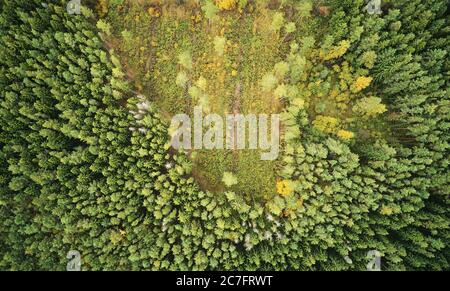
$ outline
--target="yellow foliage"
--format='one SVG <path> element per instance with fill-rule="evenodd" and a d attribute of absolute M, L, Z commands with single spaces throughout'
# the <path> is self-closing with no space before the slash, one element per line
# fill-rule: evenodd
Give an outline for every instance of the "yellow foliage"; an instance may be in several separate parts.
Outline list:
<path fill-rule="evenodd" d="M 334 47 L 325 54 L 326 53 L 321 52 L 321 56 L 325 61 L 334 59 L 338 58 L 342 56 L 346 53 L 350 46 L 350 42 L 348 40 L 344 40 L 340 42 L 339 45 Z"/>
<path fill-rule="evenodd" d="M 292 105 L 300 109 L 303 109 L 305 107 L 305 103 L 304 99 L 300 98 L 297 98 L 292 101 Z"/>
<path fill-rule="evenodd" d="M 296 207 L 297 209 L 301 207 L 302 207 L 303 203 L 303 198 L 299 198 L 296 203 Z"/>
<path fill-rule="evenodd" d="M 154 7 L 150 7 L 148 10 L 148 14 L 153 17 L 159 18 L 161 15 L 161 14 L 160 10 Z"/>
<path fill-rule="evenodd" d="M 196 86 L 200 88 L 201 90 L 206 91 L 207 87 L 207 80 L 202 76 L 197 80 L 196 85 Z"/>
<path fill-rule="evenodd" d="M 215 0 L 216 4 L 220 10 L 231 10 L 235 8 L 236 6 L 236 0 Z"/>
<path fill-rule="evenodd" d="M 339 91 L 337 89 L 333 89 L 330 93 L 330 98 L 335 99 L 337 99 L 335 98 L 339 95 Z"/>
<path fill-rule="evenodd" d="M 373 79 L 372 77 L 367 77 L 361 76 L 360 78 L 359 76 L 351 87 L 351 91 L 354 93 L 357 93 L 368 87 L 371 83 Z"/>
<path fill-rule="evenodd" d="M 292 182 L 288 180 L 281 180 L 283 181 L 278 181 L 276 185 L 277 193 L 283 196 L 288 196 L 292 194 L 294 190 L 293 187 Z"/>
<path fill-rule="evenodd" d="M 348 105 L 344 103 L 338 103 L 337 105 L 337 109 L 341 110 L 342 111 L 347 111 L 348 109 Z M 347 120 L 348 122 L 348 119 Z"/>
<path fill-rule="evenodd" d="M 353 83 L 354 79 L 352 73 L 351 74 L 351 69 L 348 63 L 349 62 L 344 61 L 341 66 L 339 76 L 340 81 L 339 82 L 341 91 L 344 91 L 348 89 L 348 85 L 352 83 Z"/>
<path fill-rule="evenodd" d="M 202 15 L 199 13 L 196 14 L 191 16 L 191 20 L 192 19 L 194 23 L 200 23 L 202 20 Z"/>
<path fill-rule="evenodd" d="M 99 0 L 96 5 L 96 10 L 100 17 L 100 18 L 104 18 L 107 14 L 109 10 L 109 5 L 108 0 Z"/>
<path fill-rule="evenodd" d="M 316 118 L 313 122 L 313 126 L 318 130 L 325 133 L 333 133 L 337 131 L 338 123 L 339 125 L 339 120 L 335 118 L 328 116 L 324 116 L 320 115 L 316 117 Z"/>
<path fill-rule="evenodd" d="M 293 211 L 289 209 L 285 209 L 284 211 L 283 209 L 283 215 L 284 217 L 288 217 Z"/>
<path fill-rule="evenodd" d="M 388 216 L 392 214 L 393 213 L 393 209 L 387 206 L 383 205 L 381 208 L 380 213 L 383 215 L 388 215 Z"/>
<path fill-rule="evenodd" d="M 115 245 L 117 244 L 122 240 L 122 236 L 118 233 L 114 231 L 112 232 L 111 232 L 110 236 L 110 240 L 114 246 Z"/>
<path fill-rule="evenodd" d="M 350 100 L 350 97 L 349 92 L 345 92 L 341 93 L 336 96 L 335 95 L 335 100 L 338 102 L 346 102 Z"/>
<path fill-rule="evenodd" d="M 344 140 L 352 140 L 350 139 L 354 138 L 354 133 L 350 131 L 344 130 L 339 130 L 337 134 L 337 136 Z"/>

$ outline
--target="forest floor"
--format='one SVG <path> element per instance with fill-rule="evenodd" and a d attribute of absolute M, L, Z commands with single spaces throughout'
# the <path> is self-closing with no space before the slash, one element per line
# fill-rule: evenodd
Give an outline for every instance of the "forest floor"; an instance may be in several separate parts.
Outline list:
<path fill-rule="evenodd" d="M 168 121 L 173 116 L 180 113 L 192 114 L 194 107 L 199 104 L 190 97 L 189 86 L 203 87 L 208 99 L 201 104 L 210 112 L 224 116 L 229 113 L 254 114 L 270 114 L 279 113 L 282 109 L 282 104 L 270 93 L 264 93 L 258 84 L 265 74 L 273 70 L 275 64 L 283 59 L 288 49 L 285 40 L 268 28 L 274 12 L 265 8 L 255 12 L 221 12 L 214 21 L 207 20 L 199 8 L 193 9 L 187 5 L 166 4 L 156 10 L 141 3 L 128 2 L 119 8 L 109 12 L 107 20 L 113 27 L 112 45 L 121 58 L 138 91 L 153 101 Z M 277 172 L 280 166 L 280 161 L 261 161 L 259 150 L 199 150 L 190 154 L 193 164 L 193 174 L 203 189 L 215 192 L 231 190 L 250 198 L 261 197 L 268 198 L 276 193 Z M 230 188 L 226 188 L 222 181 L 223 172 L 231 172 L 238 178 L 238 184 Z M 179 64 L 178 59 L 185 52 L 190 52 L 192 60 L 192 69 L 187 69 Z M 226 38 L 223 55 L 217 53 L 215 46 L 216 37 Z M 187 75 L 187 87 L 177 85 L 177 78 L 182 73 Z"/>

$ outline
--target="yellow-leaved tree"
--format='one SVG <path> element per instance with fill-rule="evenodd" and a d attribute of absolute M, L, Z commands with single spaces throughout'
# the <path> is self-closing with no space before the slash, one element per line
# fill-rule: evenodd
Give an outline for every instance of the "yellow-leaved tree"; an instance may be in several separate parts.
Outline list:
<path fill-rule="evenodd" d="M 350 131 L 344 130 L 340 130 L 337 132 L 337 136 L 341 138 L 342 139 L 347 141 L 352 139 L 354 137 L 354 133 Z"/>
<path fill-rule="evenodd" d="M 316 117 L 316 118 L 313 122 L 313 127 L 322 132 L 327 133 L 334 133 L 338 130 L 339 120 L 333 117 L 320 115 Z"/>
<path fill-rule="evenodd" d="M 237 3 L 237 1 L 235 0 L 215 0 L 216 4 L 220 10 L 231 10 L 235 8 Z"/>
<path fill-rule="evenodd" d="M 277 191 L 277 193 L 283 196 L 287 196 L 291 195 L 294 191 L 293 184 L 291 181 L 287 180 L 281 180 L 283 181 L 278 181 L 276 185 Z"/>
<path fill-rule="evenodd" d="M 338 58 L 344 55 L 350 47 L 350 42 L 347 40 L 342 40 L 338 45 L 332 48 L 327 52 L 326 53 L 322 52 L 320 54 L 321 57 L 326 61 Z"/>
<path fill-rule="evenodd" d="M 352 84 L 350 89 L 353 93 L 357 93 L 363 90 L 368 87 L 371 83 L 373 79 L 374 78 L 370 77 L 360 76 L 362 77 L 358 77 L 353 84 Z"/>

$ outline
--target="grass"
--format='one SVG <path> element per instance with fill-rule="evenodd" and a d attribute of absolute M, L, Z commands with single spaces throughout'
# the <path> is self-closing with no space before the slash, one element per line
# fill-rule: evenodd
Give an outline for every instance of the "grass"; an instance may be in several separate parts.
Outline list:
<path fill-rule="evenodd" d="M 110 41 L 122 60 L 128 60 L 124 64 L 129 76 L 134 82 L 139 91 L 153 101 L 168 120 L 175 114 L 184 113 L 191 114 L 196 103 L 189 95 L 187 88 L 182 88 L 176 84 L 177 75 L 182 71 L 186 72 L 189 80 L 187 87 L 192 86 L 201 76 L 207 80 L 206 92 L 209 97 L 209 111 L 223 116 L 228 113 L 257 113 L 271 114 L 280 112 L 283 106 L 269 93 L 262 92 L 259 83 L 264 74 L 272 70 L 275 64 L 284 59 L 283 49 L 287 46 L 282 44 L 283 37 L 268 29 L 273 11 L 264 9 L 250 14 L 241 14 L 235 11 L 221 13 L 217 21 L 211 22 L 201 17 L 200 9 L 193 10 L 188 7 L 167 4 L 163 6 L 159 17 L 153 17 L 148 13 L 145 5 L 130 1 L 109 13 L 108 20 L 113 26 L 114 35 Z M 193 174 L 203 189 L 215 192 L 232 190 L 250 199 L 263 197 L 267 199 L 276 193 L 277 172 L 280 166 L 280 161 L 260 161 L 260 152 L 252 150 L 233 151 L 229 150 L 201 150 L 190 154 L 193 164 Z M 191 52 L 193 65 L 191 70 L 187 70 L 178 64 L 177 57 L 184 51 Z M 222 176 L 225 171 L 233 172 L 238 179 L 238 184 L 230 188 L 226 188 L 222 181 Z M 225 55 L 221 56 L 214 51 L 214 40 L 215 36 L 226 37 Z"/>

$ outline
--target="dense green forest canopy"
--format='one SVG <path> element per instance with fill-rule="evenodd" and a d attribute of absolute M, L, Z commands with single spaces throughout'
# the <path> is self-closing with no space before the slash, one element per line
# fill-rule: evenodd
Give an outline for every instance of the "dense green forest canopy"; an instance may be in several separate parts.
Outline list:
<path fill-rule="evenodd" d="M 65 270 L 69 250 L 76 250 L 82 255 L 82 270 L 366 270 L 368 251 L 377 250 L 382 256 L 382 270 L 449 270 L 449 198 L 450 190 L 449 155 L 450 120 L 448 0 L 403 0 L 382 2 L 358 0 L 188 0 L 184 1 L 128 0 L 83 1 L 79 11 L 67 9 L 68 1 L 0 0 L 0 270 Z M 282 152 L 276 161 L 260 161 L 258 150 L 175 151 L 170 145 L 170 118 L 181 111 L 189 115 L 198 104 L 206 111 L 224 115 L 230 112 L 280 114 L 282 121 Z"/>

